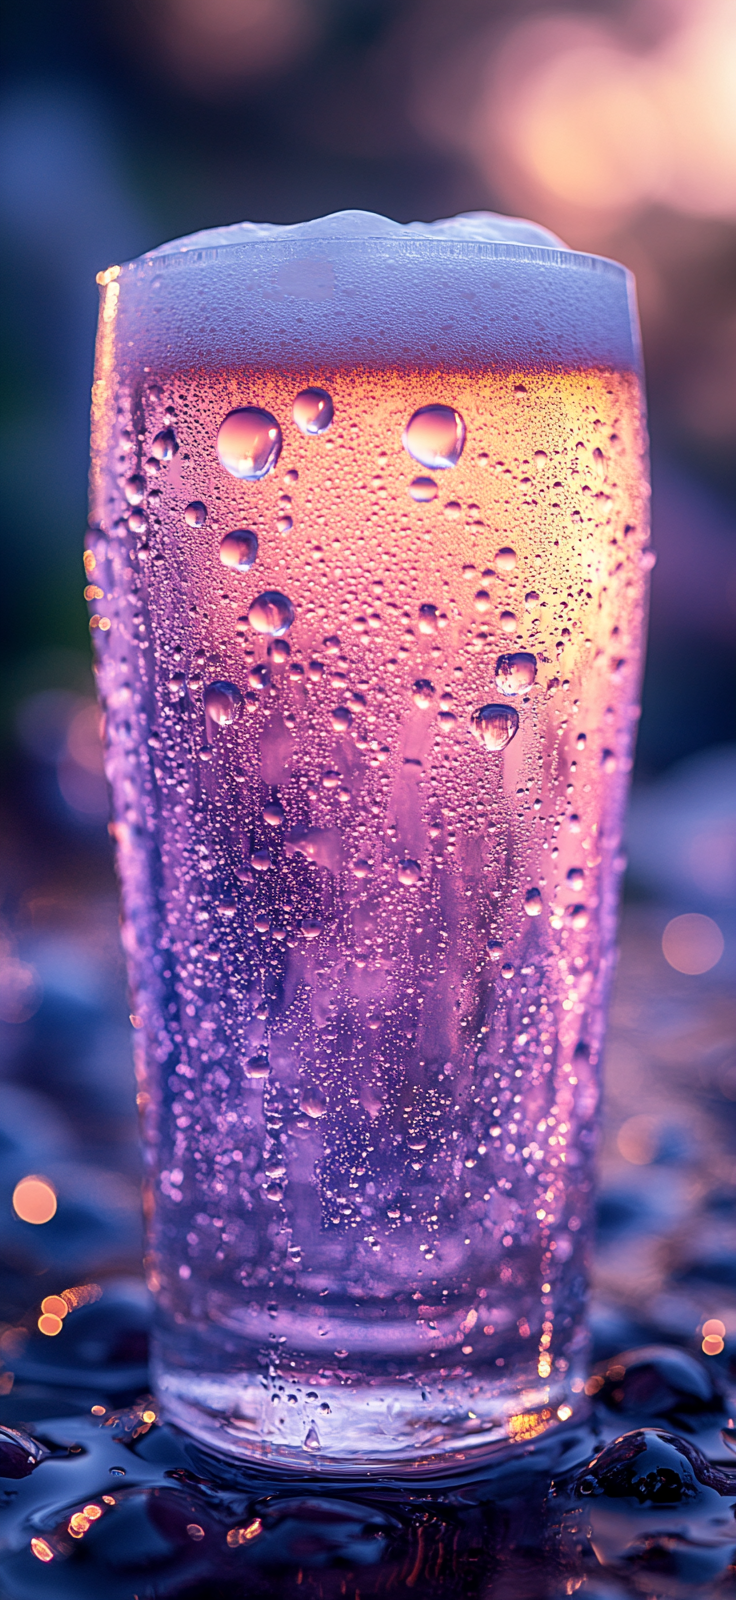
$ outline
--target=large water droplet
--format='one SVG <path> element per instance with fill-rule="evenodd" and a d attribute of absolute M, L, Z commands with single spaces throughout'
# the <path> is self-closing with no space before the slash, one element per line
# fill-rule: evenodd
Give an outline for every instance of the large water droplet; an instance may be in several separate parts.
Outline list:
<path fill-rule="evenodd" d="M 501 631 L 512 635 L 517 629 L 517 619 L 516 614 L 508 610 L 503 610 L 500 615 L 499 619 Z"/>
<path fill-rule="evenodd" d="M 298 428 L 306 435 L 318 435 L 326 432 L 332 422 L 334 414 L 333 400 L 327 391 L 316 387 L 310 387 L 298 393 L 293 405 L 293 418 Z"/>
<path fill-rule="evenodd" d="M 503 547 L 497 551 L 494 559 L 494 563 L 497 570 L 502 573 L 508 573 L 516 569 L 517 561 L 516 551 L 510 547 Z"/>
<path fill-rule="evenodd" d="M 422 476 L 413 479 L 409 486 L 409 492 L 412 499 L 419 503 L 427 503 L 436 499 L 438 492 L 438 487 L 435 481 L 431 477 Z"/>
<path fill-rule="evenodd" d="M 420 865 L 416 860 L 410 859 L 406 859 L 398 864 L 397 871 L 398 882 L 405 887 L 414 887 L 419 883 L 421 876 L 421 869 Z"/>
<path fill-rule="evenodd" d="M 228 726 L 238 720 L 242 712 L 242 697 L 237 687 L 228 681 L 215 681 L 205 688 L 203 697 L 205 710 L 208 716 L 219 727 Z"/>
<path fill-rule="evenodd" d="M 412 696 L 415 703 L 420 709 L 425 710 L 431 706 L 435 693 L 434 685 L 427 679 L 418 679 L 413 683 Z"/>
<path fill-rule="evenodd" d="M 305 1437 L 304 1442 L 304 1448 L 311 1451 L 318 1451 L 321 1447 L 321 1441 L 316 1426 L 311 1424 Z"/>
<path fill-rule="evenodd" d="M 418 617 L 418 629 L 420 634 L 428 636 L 436 634 L 438 630 L 438 618 L 437 609 L 433 604 L 426 603 L 419 606 Z"/>
<path fill-rule="evenodd" d="M 255 480 L 263 478 L 274 468 L 280 454 L 282 443 L 281 429 L 273 415 L 264 409 L 252 406 L 246 406 L 231 411 L 220 425 L 217 438 L 217 453 L 222 466 L 236 479 Z"/>
<path fill-rule="evenodd" d="M 312 1119 L 316 1120 L 325 1115 L 327 1108 L 326 1099 L 323 1093 L 316 1086 L 304 1088 L 301 1093 L 299 1102 L 301 1110 Z"/>
<path fill-rule="evenodd" d="M 246 1077 L 254 1081 L 262 1081 L 268 1078 L 270 1070 L 269 1060 L 267 1054 L 256 1054 L 247 1061 L 243 1070 Z"/>
<path fill-rule="evenodd" d="M 523 651 L 502 655 L 498 658 L 495 671 L 495 682 L 499 691 L 506 695 L 515 695 L 529 688 L 535 681 L 537 664 L 536 657 L 532 653 Z"/>
<path fill-rule="evenodd" d="M 226 534 L 221 541 L 219 549 L 220 560 L 226 567 L 243 573 L 249 571 L 256 559 L 258 551 L 258 539 L 256 533 L 250 530 L 238 530 Z"/>
<path fill-rule="evenodd" d="M 185 507 L 184 515 L 184 519 L 188 526 L 198 528 L 204 525 L 207 517 L 207 509 L 204 503 L 200 501 L 193 501 Z"/>
<path fill-rule="evenodd" d="M 330 719 L 335 732 L 342 733 L 347 732 L 352 723 L 352 715 L 348 708 L 344 706 L 338 706 L 332 711 Z"/>
<path fill-rule="evenodd" d="M 280 638 L 288 631 L 294 620 L 295 612 L 291 601 L 279 591 L 266 590 L 254 600 L 248 611 L 248 619 L 254 631 Z"/>
<path fill-rule="evenodd" d="M 477 739 L 491 752 L 499 752 L 507 746 L 518 731 L 519 719 L 517 712 L 510 706 L 490 704 L 479 709 L 471 718 L 471 730 Z"/>
<path fill-rule="evenodd" d="M 538 888 L 534 887 L 528 890 L 525 896 L 524 903 L 524 909 L 527 915 L 531 917 L 535 917 L 541 914 L 543 907 L 541 892 Z"/>
<path fill-rule="evenodd" d="M 139 506 L 143 501 L 145 493 L 145 480 L 142 475 L 137 474 L 130 477 L 126 482 L 124 487 L 125 497 L 128 503 L 132 506 Z"/>
<path fill-rule="evenodd" d="M 571 889 L 575 892 L 580 892 L 584 884 L 584 873 L 582 868 L 578 867 L 571 867 L 567 873 L 566 880 Z"/>
<path fill-rule="evenodd" d="M 162 431 L 155 436 L 152 442 L 151 453 L 156 460 L 166 462 L 172 459 L 178 451 L 179 447 L 174 430 L 169 428 Z"/>
<path fill-rule="evenodd" d="M 421 408 L 414 413 L 404 431 L 403 438 L 404 446 L 413 459 L 431 470 L 441 470 L 454 467 L 459 460 L 465 443 L 466 431 L 463 419 L 452 407 L 440 404 L 433 404 Z"/>

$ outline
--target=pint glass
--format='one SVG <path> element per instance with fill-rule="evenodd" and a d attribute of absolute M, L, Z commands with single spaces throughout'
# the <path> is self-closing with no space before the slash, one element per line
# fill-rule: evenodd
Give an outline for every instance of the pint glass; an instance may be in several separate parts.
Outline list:
<path fill-rule="evenodd" d="M 147 1272 L 157 1305 L 153 1379 L 165 1414 L 201 1440 L 239 1457 L 336 1472 L 449 1467 L 573 1418 L 582 1410 L 600 1055 L 614 947 L 622 817 L 636 720 L 648 569 L 646 440 L 632 279 L 617 263 L 571 252 L 532 225 L 483 216 L 408 228 L 358 212 L 295 227 L 236 226 L 192 237 L 100 274 L 102 298 L 94 389 L 91 517 L 85 558 L 112 795 L 146 1170 Z"/>

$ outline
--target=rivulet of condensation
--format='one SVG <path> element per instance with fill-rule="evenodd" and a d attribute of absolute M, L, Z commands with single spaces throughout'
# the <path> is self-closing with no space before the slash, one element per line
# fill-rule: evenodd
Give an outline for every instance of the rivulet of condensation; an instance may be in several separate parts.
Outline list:
<path fill-rule="evenodd" d="M 156 1388 L 169 1416 L 196 1436 L 233 1455 L 341 1472 L 467 1461 L 575 1417 L 584 1404 L 586 1262 L 591 1233 L 600 1054 L 614 948 L 622 817 L 636 723 L 649 566 L 645 427 L 632 281 L 617 264 L 571 252 L 533 225 L 484 215 L 407 228 L 361 212 L 288 228 L 242 225 L 183 240 L 104 274 L 94 393 L 91 515 L 86 554 L 122 897 L 146 1168 L 147 1274 L 157 1299 Z"/>

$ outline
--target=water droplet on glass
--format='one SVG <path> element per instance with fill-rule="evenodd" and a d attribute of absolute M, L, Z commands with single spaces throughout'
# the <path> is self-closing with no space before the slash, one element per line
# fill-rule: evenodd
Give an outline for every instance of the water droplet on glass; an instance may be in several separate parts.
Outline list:
<path fill-rule="evenodd" d="M 514 966 L 507 962 L 502 965 L 501 970 L 501 975 L 508 980 L 514 976 Z"/>
<path fill-rule="evenodd" d="M 524 904 L 524 909 L 527 915 L 531 917 L 536 917 L 542 912 L 543 906 L 542 897 L 539 889 L 535 887 L 529 889 L 525 895 Z"/>
<path fill-rule="evenodd" d="M 221 541 L 219 549 L 220 560 L 226 567 L 243 573 L 249 571 L 256 559 L 258 551 L 258 539 L 256 533 L 250 530 L 238 530 L 226 534 Z"/>
<path fill-rule="evenodd" d="M 228 726 L 238 720 L 242 712 L 242 697 L 237 687 L 226 681 L 215 681 L 207 686 L 204 691 L 204 705 L 207 716 L 219 727 Z"/>
<path fill-rule="evenodd" d="M 290 600 L 278 591 L 266 590 L 254 600 L 248 611 L 248 619 L 252 628 L 259 633 L 279 637 L 286 633 L 294 621 L 294 609 Z"/>
<path fill-rule="evenodd" d="M 517 617 L 511 610 L 503 610 L 500 615 L 500 627 L 503 632 L 510 634 L 514 633 L 517 628 Z"/>
<path fill-rule="evenodd" d="M 532 686 L 535 680 L 537 664 L 535 655 L 528 651 L 501 655 L 497 660 L 495 672 L 496 687 L 505 695 L 517 695 Z"/>
<path fill-rule="evenodd" d="M 316 1120 L 325 1115 L 327 1108 L 326 1099 L 321 1090 L 314 1086 L 303 1089 L 300 1095 L 299 1105 L 301 1110 L 312 1119 Z"/>
<path fill-rule="evenodd" d="M 420 503 L 431 502 L 437 497 L 438 487 L 435 481 L 428 477 L 417 477 L 409 484 L 409 492 L 412 499 Z"/>
<path fill-rule="evenodd" d="M 575 892 L 579 892 L 583 889 L 584 877 L 583 869 L 579 867 L 572 867 L 567 873 L 566 880 L 571 889 Z"/>
<path fill-rule="evenodd" d="M 453 500 L 446 503 L 443 509 L 443 513 L 448 520 L 459 520 L 462 508 L 458 501 Z"/>
<path fill-rule="evenodd" d="M 125 497 L 128 503 L 132 506 L 139 506 L 143 501 L 145 494 L 145 479 L 140 475 L 133 475 L 126 482 L 124 487 Z"/>
<path fill-rule="evenodd" d="M 525 596 L 525 608 L 530 611 L 536 610 L 539 604 L 540 597 L 537 591 L 529 591 Z"/>
<path fill-rule="evenodd" d="M 264 1054 L 257 1054 L 250 1058 L 246 1063 L 244 1069 L 244 1073 L 247 1078 L 256 1081 L 261 1081 L 267 1078 L 269 1075 L 270 1068 L 268 1056 Z"/>
<path fill-rule="evenodd" d="M 428 636 L 436 634 L 438 630 L 438 616 L 437 609 L 433 604 L 427 603 L 420 605 L 418 613 L 418 629 L 420 634 Z"/>
<path fill-rule="evenodd" d="M 471 730 L 476 738 L 491 752 L 499 752 L 507 746 L 518 731 L 519 717 L 514 708 L 505 705 L 489 704 L 479 709 L 471 719 Z"/>
<path fill-rule="evenodd" d="M 277 531 L 281 534 L 289 533 L 293 527 L 293 518 L 289 515 L 283 515 L 277 518 Z"/>
<path fill-rule="evenodd" d="M 502 942 L 494 939 L 488 941 L 487 948 L 489 954 L 492 960 L 500 960 L 503 950 Z"/>
<path fill-rule="evenodd" d="M 281 429 L 272 414 L 258 407 L 246 406 L 231 411 L 220 425 L 217 438 L 217 453 L 222 466 L 235 478 L 243 480 L 258 480 L 267 475 L 275 466 L 281 450 L 282 440 Z"/>
<path fill-rule="evenodd" d="M 405 887 L 414 887 L 419 883 L 421 876 L 421 869 L 420 865 L 416 860 L 410 859 L 406 859 L 398 864 L 397 871 L 398 882 Z"/>
<path fill-rule="evenodd" d="M 652 549 L 649 548 L 642 551 L 639 558 L 640 566 L 644 571 L 651 571 L 657 563 L 657 553 Z"/>
<path fill-rule="evenodd" d="M 332 711 L 330 719 L 333 728 L 335 732 L 342 733 L 346 732 L 350 727 L 352 723 L 352 715 L 346 706 L 338 706 Z"/>
<path fill-rule="evenodd" d="M 534 460 L 535 466 L 538 472 L 542 471 L 546 465 L 548 457 L 546 452 L 540 449 L 534 452 Z"/>
<path fill-rule="evenodd" d="M 307 917 L 303 919 L 301 927 L 303 935 L 308 941 L 312 941 L 318 938 L 323 928 L 323 924 L 319 919 Z"/>
<path fill-rule="evenodd" d="M 491 603 L 491 598 L 489 592 L 485 589 L 480 589 L 475 593 L 474 600 L 474 607 L 480 614 L 484 614 L 490 609 Z"/>
<path fill-rule="evenodd" d="M 577 904 L 568 908 L 567 912 L 567 916 L 571 925 L 576 931 L 580 931 L 586 927 L 589 920 L 589 916 L 587 908 L 584 904 Z"/>
<path fill-rule="evenodd" d="M 262 813 L 264 821 L 270 826 L 277 827 L 283 824 L 285 817 L 284 808 L 277 801 L 272 801 L 265 806 Z"/>
<path fill-rule="evenodd" d="M 178 452 L 179 446 L 173 429 L 167 429 L 158 433 L 153 439 L 151 449 L 152 455 L 157 461 L 168 462 Z"/>
<path fill-rule="evenodd" d="M 497 551 L 494 559 L 494 563 L 497 570 L 502 573 L 508 573 L 514 571 L 517 565 L 517 558 L 515 550 L 510 547 L 503 547 Z"/>
<path fill-rule="evenodd" d="M 311 387 L 302 391 L 297 395 L 293 405 L 293 419 L 300 431 L 306 435 L 320 435 L 328 430 L 332 422 L 335 411 L 331 396 L 325 390 L 315 387 Z"/>
<path fill-rule="evenodd" d="M 185 508 L 184 515 L 184 519 L 188 526 L 198 528 L 203 526 L 207 517 L 207 509 L 203 502 L 199 501 L 193 501 Z"/>
<path fill-rule="evenodd" d="M 412 691 L 412 696 L 416 705 L 422 710 L 426 710 L 431 706 L 435 693 L 434 685 L 428 679 L 417 679 L 414 683 Z"/>
<path fill-rule="evenodd" d="M 168 686 L 173 698 L 181 698 L 185 691 L 186 682 L 184 674 L 180 673 L 175 673 L 168 679 Z"/>
<path fill-rule="evenodd" d="M 406 427 L 403 436 L 404 446 L 413 459 L 431 470 L 441 470 L 454 467 L 459 460 L 465 443 L 466 431 L 463 419 L 453 408 L 440 404 L 433 404 L 421 408 L 414 413 Z"/>
<path fill-rule="evenodd" d="M 318 1451 L 321 1447 L 321 1443 L 318 1432 L 314 1424 L 311 1424 L 305 1437 L 304 1442 L 304 1448 L 311 1451 Z"/>

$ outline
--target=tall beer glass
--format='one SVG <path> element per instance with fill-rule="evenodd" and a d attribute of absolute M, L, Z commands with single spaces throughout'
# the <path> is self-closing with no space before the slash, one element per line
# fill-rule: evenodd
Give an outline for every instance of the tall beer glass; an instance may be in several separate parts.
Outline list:
<path fill-rule="evenodd" d="M 198 1438 L 234 1455 L 332 1471 L 453 1465 L 576 1416 L 584 1402 L 586 1264 L 591 1238 L 599 1063 L 614 948 L 621 824 L 636 719 L 648 568 L 645 430 L 632 279 L 616 263 L 567 251 L 532 225 L 483 216 L 408 228 L 358 212 L 295 227 L 234 226 L 179 241 L 104 274 L 93 409 L 92 513 L 86 558 L 131 983 L 146 1170 L 149 1280 L 156 1296 L 155 1384 L 166 1413 Z"/>

